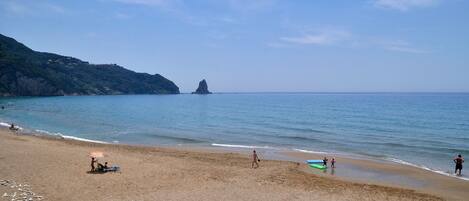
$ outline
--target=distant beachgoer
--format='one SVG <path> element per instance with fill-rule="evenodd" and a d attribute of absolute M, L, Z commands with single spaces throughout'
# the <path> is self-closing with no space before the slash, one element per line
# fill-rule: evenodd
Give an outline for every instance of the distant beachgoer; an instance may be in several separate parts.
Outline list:
<path fill-rule="evenodd" d="M 452 161 L 454 161 L 456 165 L 455 166 L 455 174 L 459 175 L 463 174 L 461 172 L 463 167 L 464 159 L 459 153 L 458 157 L 457 157 Z M 458 171 L 459 169 L 459 173 L 457 173 Z"/>
<path fill-rule="evenodd" d="M 16 128 L 15 125 L 12 123 L 9 128 L 9 129 L 14 131 L 18 130 L 17 126 Z"/>
<path fill-rule="evenodd" d="M 328 157 L 324 157 L 323 162 L 323 166 L 327 166 L 328 159 L 326 158 Z"/>
<path fill-rule="evenodd" d="M 334 168 L 335 168 L 335 162 L 336 162 L 335 158 L 332 158 L 331 161 L 331 167 Z"/>
<path fill-rule="evenodd" d="M 95 169 L 95 163 L 97 163 L 97 161 L 93 156 L 91 159 L 91 171 L 95 171 L 96 167 Z"/>
<path fill-rule="evenodd" d="M 103 172 L 116 172 L 120 171 L 120 167 L 115 165 L 109 166 L 107 161 L 106 163 L 105 161 Z"/>
<path fill-rule="evenodd" d="M 255 150 L 253 150 L 252 158 L 253 158 L 252 164 L 252 168 L 258 168 L 259 166 L 258 162 L 260 162 L 260 159 L 259 159 L 257 154 Z M 256 167 L 253 166 L 256 165 Z"/>

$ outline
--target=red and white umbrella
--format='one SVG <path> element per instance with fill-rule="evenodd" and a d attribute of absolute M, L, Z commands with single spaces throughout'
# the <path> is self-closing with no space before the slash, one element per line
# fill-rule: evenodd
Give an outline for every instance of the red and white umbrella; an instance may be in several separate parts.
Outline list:
<path fill-rule="evenodd" d="M 91 157 L 98 158 L 102 158 L 106 155 L 102 152 L 100 151 L 92 151 L 94 152 L 90 152 L 89 156 Z"/>

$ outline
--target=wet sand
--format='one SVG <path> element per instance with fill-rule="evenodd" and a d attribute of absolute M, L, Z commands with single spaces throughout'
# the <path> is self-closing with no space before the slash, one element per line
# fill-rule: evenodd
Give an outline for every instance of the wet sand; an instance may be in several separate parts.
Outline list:
<path fill-rule="evenodd" d="M 30 185 L 30 190 L 39 195 L 44 196 L 44 200 L 270 200 L 418 200 L 464 200 L 467 196 L 467 182 L 441 176 L 398 165 L 376 163 L 368 161 L 365 166 L 371 170 L 422 178 L 425 184 L 419 187 L 401 185 L 383 182 L 378 185 L 365 179 L 361 181 L 346 177 L 337 176 L 342 168 L 337 168 L 334 176 L 320 172 L 315 172 L 302 163 L 274 160 L 262 160 L 259 169 L 252 169 L 249 157 L 246 153 L 228 153 L 224 151 L 217 151 L 182 148 L 165 148 L 93 143 L 33 136 L 18 135 L 2 128 L 0 132 L 0 181 L 6 179 L 18 183 Z M 99 162 L 108 161 L 121 167 L 121 171 L 117 173 L 89 174 L 90 164 L 88 153 L 93 151 L 103 151 L 107 156 Z M 338 158 L 339 164 L 348 164 L 360 167 L 365 162 L 351 159 Z M 19 189 L 0 185 L 0 195 L 9 195 Z M 313 156 L 300 153 L 284 153 L 290 157 L 302 160 Z M 0 197 L 0 200 L 10 200 L 10 197 Z M 452 187 L 457 189 L 449 192 Z"/>
<path fill-rule="evenodd" d="M 317 175 L 321 175 L 325 177 L 368 184 L 382 185 L 412 189 L 422 192 L 437 195 L 448 200 L 468 200 L 469 196 L 469 181 L 451 177 L 415 167 L 389 162 L 377 162 L 372 160 L 340 157 L 334 156 L 337 161 L 337 168 L 333 169 L 329 168 L 327 171 L 309 170 Z M 290 160 L 303 161 L 307 159 L 325 157 L 322 155 L 293 152 L 282 153 L 288 156 Z"/>

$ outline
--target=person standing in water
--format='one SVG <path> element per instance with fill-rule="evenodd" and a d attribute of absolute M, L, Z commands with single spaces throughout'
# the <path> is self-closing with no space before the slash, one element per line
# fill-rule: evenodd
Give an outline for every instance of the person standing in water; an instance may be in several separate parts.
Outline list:
<path fill-rule="evenodd" d="M 335 162 L 336 162 L 335 158 L 332 158 L 331 161 L 331 168 L 335 168 Z"/>
<path fill-rule="evenodd" d="M 327 163 L 328 161 L 327 157 L 324 157 L 323 162 L 323 166 L 327 167 Z"/>
<path fill-rule="evenodd" d="M 260 161 L 256 152 L 256 150 L 253 150 L 252 159 L 253 159 L 252 164 L 252 168 L 258 168 L 259 166 L 258 162 Z M 253 166 L 255 165 L 256 167 Z"/>
<path fill-rule="evenodd" d="M 454 161 L 456 165 L 455 166 L 455 174 L 459 175 L 459 176 L 463 173 L 461 173 L 463 166 L 462 164 L 464 163 L 464 159 L 461 155 L 460 153 L 457 158 L 456 156 L 456 158 L 452 161 Z M 459 173 L 457 173 L 458 171 L 459 169 Z"/>
<path fill-rule="evenodd" d="M 12 123 L 9 128 L 10 130 L 15 131 L 19 130 L 19 128 L 17 127 Z"/>

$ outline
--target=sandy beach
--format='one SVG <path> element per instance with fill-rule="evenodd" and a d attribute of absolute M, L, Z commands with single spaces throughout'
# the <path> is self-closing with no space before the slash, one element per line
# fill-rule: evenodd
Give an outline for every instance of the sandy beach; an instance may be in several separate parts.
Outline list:
<path fill-rule="evenodd" d="M 313 172 L 304 163 L 274 160 L 262 160 L 259 169 L 252 169 L 248 155 L 241 153 L 231 153 L 224 151 L 197 150 L 93 143 L 44 137 L 19 135 L 3 129 L 0 132 L 0 180 L 10 180 L 23 185 L 27 184 L 29 189 L 44 200 L 464 200 L 469 194 L 465 189 L 469 189 L 468 182 L 397 165 L 366 163 L 370 169 L 407 174 L 432 183 L 411 189 L 412 186 L 402 186 L 403 188 L 384 182 L 378 185 L 372 182 L 360 181 L 340 177 L 322 176 Z M 90 159 L 87 155 L 93 151 L 103 151 L 107 156 L 99 161 L 119 165 L 122 170 L 118 173 L 90 174 Z M 0 184 L 0 200 L 12 200 L 11 195 L 15 192 L 19 195 L 18 184 L 13 188 Z M 355 163 L 360 164 L 364 163 L 353 159 L 339 159 L 349 164 Z M 295 158 L 310 157 L 304 154 L 296 154 Z"/>

